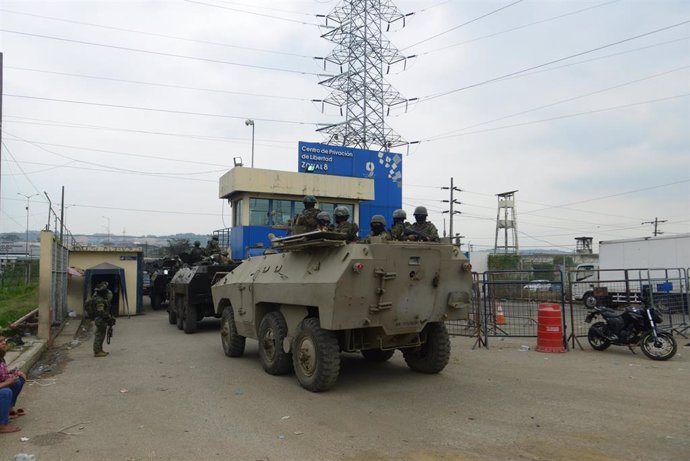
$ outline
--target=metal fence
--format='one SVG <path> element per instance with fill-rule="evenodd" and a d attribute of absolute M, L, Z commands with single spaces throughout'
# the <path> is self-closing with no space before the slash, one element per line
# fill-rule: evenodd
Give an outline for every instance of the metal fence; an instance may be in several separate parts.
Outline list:
<path fill-rule="evenodd" d="M 19 260 L 3 262 L 0 266 L 0 289 L 8 289 L 26 286 L 37 285 L 39 278 L 39 260 Z"/>
<path fill-rule="evenodd" d="M 590 308 L 596 305 L 618 308 L 648 300 L 662 314 L 664 321 L 660 324 L 661 328 L 686 338 L 690 336 L 690 316 L 688 310 L 690 299 L 688 269 L 643 269 L 578 271 L 574 270 L 565 272 L 542 270 L 520 271 L 488 271 L 482 274 L 475 274 L 475 285 L 472 312 L 468 321 L 446 322 L 450 335 L 477 337 L 476 345 L 488 347 L 488 337 L 538 337 L 539 308 L 541 304 L 557 305 L 561 309 L 563 334 L 566 346 L 583 347 L 578 338 L 586 337 L 590 325 L 584 321 Z"/>
<path fill-rule="evenodd" d="M 67 318 L 67 292 L 68 272 L 69 252 L 68 248 L 59 241 L 54 239 L 52 246 L 51 289 L 50 292 L 50 318 L 51 338 L 58 333 L 64 322 Z"/>

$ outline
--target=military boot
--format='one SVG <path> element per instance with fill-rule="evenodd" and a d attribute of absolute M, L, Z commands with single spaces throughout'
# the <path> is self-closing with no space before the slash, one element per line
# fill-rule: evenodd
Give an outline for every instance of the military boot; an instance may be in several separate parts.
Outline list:
<path fill-rule="evenodd" d="M 94 357 L 104 357 L 108 356 L 109 353 L 108 352 L 100 351 L 95 353 L 94 352 Z"/>

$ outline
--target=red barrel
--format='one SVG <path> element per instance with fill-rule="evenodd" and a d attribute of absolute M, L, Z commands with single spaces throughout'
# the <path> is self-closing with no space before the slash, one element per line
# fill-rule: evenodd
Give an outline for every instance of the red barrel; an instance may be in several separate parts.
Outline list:
<path fill-rule="evenodd" d="M 541 352 L 566 352 L 564 345 L 561 309 L 560 304 L 540 304 L 538 307 L 538 330 L 536 351 Z"/>

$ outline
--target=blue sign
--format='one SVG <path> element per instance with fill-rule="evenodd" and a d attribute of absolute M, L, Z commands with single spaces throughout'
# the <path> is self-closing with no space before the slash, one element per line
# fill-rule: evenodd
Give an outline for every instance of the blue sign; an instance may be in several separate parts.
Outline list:
<path fill-rule="evenodd" d="M 344 176 L 358 178 L 369 178 L 374 180 L 375 199 L 371 201 L 362 201 L 359 208 L 360 228 L 360 236 L 368 236 L 370 219 L 374 214 L 382 214 L 385 218 L 389 228 L 392 223 L 392 214 L 395 209 L 402 208 L 402 155 L 397 153 L 367 150 L 348 147 L 306 142 L 299 142 L 298 171 L 304 173 Z"/>

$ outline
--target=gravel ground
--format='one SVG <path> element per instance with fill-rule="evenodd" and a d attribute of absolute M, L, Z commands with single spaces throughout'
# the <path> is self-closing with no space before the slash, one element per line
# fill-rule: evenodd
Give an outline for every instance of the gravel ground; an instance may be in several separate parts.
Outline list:
<path fill-rule="evenodd" d="M 265 374 L 258 360 L 256 342 L 248 340 L 245 358 L 228 359 L 221 350 L 218 320 L 205 320 L 197 334 L 186 335 L 167 323 L 167 313 L 148 311 L 144 316 L 118 319 L 109 358 L 94 359 L 88 335 L 77 348 L 67 344 L 71 337 L 62 336 L 58 350 L 48 351 L 60 361 L 51 367 L 49 354 L 41 364 L 50 371 L 37 374 L 22 394 L 20 404 L 29 414 L 17 420 L 22 432 L 0 435 L 0 460 L 12 459 L 16 453 L 33 453 L 38 460 L 380 460 L 614 460 L 690 460 L 690 348 L 683 339 L 677 356 L 666 362 L 655 362 L 619 347 L 600 353 L 588 348 L 558 355 L 519 350 L 521 345 L 535 346 L 535 339 L 491 339 L 490 350 L 472 350 L 471 338 L 454 338 L 451 362 L 442 374 L 429 376 L 410 372 L 399 352 L 386 364 L 371 364 L 354 354 L 343 354 L 342 370 L 336 387 L 319 395 L 302 389 L 293 375 L 276 377 Z"/>

